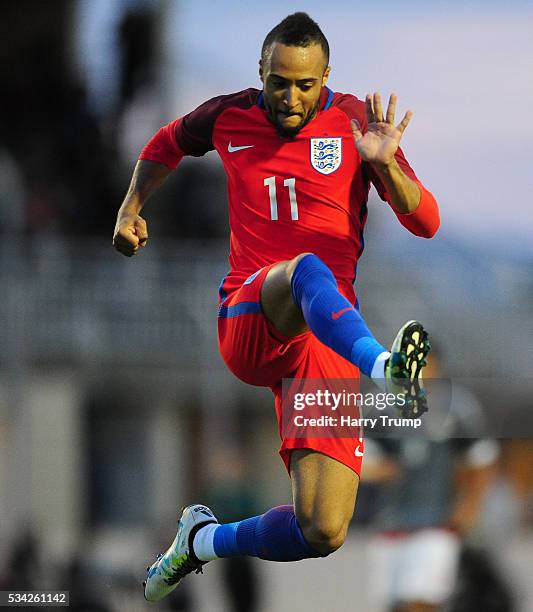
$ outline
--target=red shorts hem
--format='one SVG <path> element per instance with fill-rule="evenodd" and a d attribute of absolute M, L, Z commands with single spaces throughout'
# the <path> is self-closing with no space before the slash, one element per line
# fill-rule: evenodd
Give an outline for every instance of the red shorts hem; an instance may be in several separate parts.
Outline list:
<path fill-rule="evenodd" d="M 279 451 L 280 456 L 290 477 L 290 468 L 291 454 L 293 450 L 307 449 L 318 452 L 331 458 L 351 469 L 360 479 L 362 463 L 362 456 L 358 456 L 347 454 L 343 452 L 339 452 L 334 449 L 328 449 L 312 440 L 295 439 L 297 440 L 286 440 L 282 441 L 282 445 Z M 350 449 L 355 442 L 355 448 L 360 444 L 363 446 L 359 440 L 350 439 L 351 444 Z"/>

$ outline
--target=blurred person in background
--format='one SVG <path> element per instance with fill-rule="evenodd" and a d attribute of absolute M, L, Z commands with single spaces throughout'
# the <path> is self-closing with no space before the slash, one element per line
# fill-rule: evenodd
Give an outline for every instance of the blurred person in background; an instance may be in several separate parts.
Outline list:
<path fill-rule="evenodd" d="M 533 440 L 527 438 L 506 440 L 502 445 L 502 470 L 511 485 L 520 507 L 523 511 L 521 519 L 525 526 L 533 527 Z"/>
<path fill-rule="evenodd" d="M 479 400 L 469 391 L 454 383 L 449 411 L 439 431 L 429 430 L 414 437 L 367 438 L 362 483 L 379 483 L 373 526 L 378 531 L 369 544 L 369 565 L 370 589 L 375 612 L 427 612 L 456 609 L 449 607 L 458 582 L 462 545 L 479 518 L 486 493 L 496 473 L 496 464 L 500 452 L 498 443 L 491 439 L 474 437 L 482 432 L 483 416 Z M 441 355 L 434 345 L 424 374 L 430 388 L 442 378 Z M 508 612 L 508 598 L 504 596 L 500 607 L 486 607 L 480 599 L 475 600 L 469 610 L 489 610 Z M 471 588 L 462 580 L 463 598 Z M 469 559 L 481 559 L 480 555 L 469 555 Z M 496 585 L 491 597 L 496 602 Z M 489 593 L 490 585 L 487 581 L 485 587 Z M 460 598 L 455 600 L 454 606 L 460 604 Z"/>
<path fill-rule="evenodd" d="M 15 538 L 12 545 L 11 550 L 7 556 L 7 562 L 5 566 L 5 574 L 0 576 L 0 590 L 17 590 L 21 591 L 37 589 L 42 578 L 43 566 L 40 541 L 33 529 L 28 527 L 22 530 Z M 28 559 L 32 559 L 32 565 L 28 564 Z"/>
<path fill-rule="evenodd" d="M 104 595 L 95 585 L 91 578 L 91 570 L 84 562 L 83 555 L 72 557 L 64 569 L 64 574 L 62 580 L 61 588 L 69 592 L 69 607 L 72 612 L 111 612 L 113 608 L 105 602 Z"/>
<path fill-rule="evenodd" d="M 229 446 L 217 450 L 216 461 L 213 461 L 209 471 L 209 486 L 205 498 L 209 506 L 217 507 L 217 517 L 225 523 L 236 522 L 242 520 L 247 517 L 256 515 L 260 512 L 259 493 L 256 485 L 251 479 L 247 478 L 246 462 L 240 454 L 238 448 Z M 230 602 L 231 609 L 235 612 L 253 612 L 260 607 L 260 580 L 254 560 L 246 555 L 239 557 L 230 557 L 223 560 L 222 567 L 223 584 Z"/>
<path fill-rule="evenodd" d="M 219 342 L 221 353 L 230 370 L 244 382 L 273 389 L 280 424 L 282 378 L 359 379 L 359 369 L 371 379 L 404 380 L 405 386 L 415 386 L 430 346 L 421 324 L 411 320 L 401 328 L 389 352 L 373 336 L 359 313 L 353 287 L 356 263 L 362 252 L 370 183 L 391 206 L 401 224 L 414 234 L 428 239 L 438 230 L 439 218 L 437 202 L 417 178 L 398 145 L 411 117 L 410 111 L 395 125 L 396 95 L 392 95 L 384 113 L 379 93 L 367 95 L 365 101 L 326 88 L 329 72 L 329 45 L 318 25 L 305 13 L 294 13 L 277 25 L 263 42 L 259 72 L 264 90 L 250 89 L 210 100 L 194 111 L 162 128 L 144 148 L 117 218 L 113 243 L 122 254 L 132 256 L 148 243 L 147 225 L 139 214 L 149 196 L 159 188 L 185 155 L 200 156 L 216 148 L 228 175 L 231 234 L 230 272 L 220 285 Z M 327 556 L 342 546 L 354 510 L 363 448 L 360 439 L 282 437 L 281 455 L 292 480 L 294 505 L 282 506 L 243 521 L 220 525 L 210 509 L 200 504 L 184 508 L 176 537 L 169 549 L 149 568 L 144 597 L 156 602 L 171 592 L 183 577 L 217 558 L 247 555 L 280 562 Z M 421 405 L 425 398 L 415 393 L 412 402 Z"/>

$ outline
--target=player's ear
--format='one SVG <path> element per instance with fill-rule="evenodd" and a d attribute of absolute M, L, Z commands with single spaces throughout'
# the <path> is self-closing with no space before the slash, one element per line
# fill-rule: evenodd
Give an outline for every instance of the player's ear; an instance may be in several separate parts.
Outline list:
<path fill-rule="evenodd" d="M 331 69 L 331 66 L 327 66 L 324 72 L 322 79 L 322 86 L 323 88 L 326 84 L 328 80 Z"/>
<path fill-rule="evenodd" d="M 261 58 L 258 63 L 259 63 L 259 75 L 261 82 L 264 82 L 263 77 L 263 66 Z"/>

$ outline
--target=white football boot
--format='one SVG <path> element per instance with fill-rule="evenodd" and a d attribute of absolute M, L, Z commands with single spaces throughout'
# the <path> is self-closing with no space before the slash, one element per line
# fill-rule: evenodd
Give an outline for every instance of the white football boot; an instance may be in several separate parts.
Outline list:
<path fill-rule="evenodd" d="M 388 390 L 397 395 L 401 393 L 405 396 L 405 404 L 401 411 L 402 416 L 409 418 L 418 417 L 428 410 L 427 395 L 422 383 L 422 370 L 427 364 L 427 356 L 431 347 L 427 333 L 419 322 L 412 320 L 404 324 L 398 332 L 391 348 L 391 354 L 385 365 L 385 380 Z"/>
<path fill-rule="evenodd" d="M 219 523 L 211 510 L 204 505 L 194 504 L 184 508 L 177 525 L 177 533 L 171 545 L 164 554 L 159 555 L 155 563 L 147 569 L 148 574 L 145 582 L 143 582 L 145 600 L 152 602 L 159 601 L 174 590 L 184 576 L 192 572 L 201 573 L 204 562 L 200 561 L 196 556 L 193 550 L 194 537 L 199 529 L 208 523 Z"/>

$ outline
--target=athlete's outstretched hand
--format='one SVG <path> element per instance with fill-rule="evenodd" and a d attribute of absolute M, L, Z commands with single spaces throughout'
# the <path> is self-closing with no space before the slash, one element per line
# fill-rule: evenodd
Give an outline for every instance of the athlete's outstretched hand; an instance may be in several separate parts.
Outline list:
<path fill-rule="evenodd" d="M 363 135 L 361 127 L 355 119 L 350 120 L 355 143 L 362 160 L 371 163 L 382 165 L 386 165 L 393 161 L 394 155 L 398 148 L 403 132 L 411 120 L 412 112 L 408 110 L 401 122 L 395 127 L 394 122 L 397 98 L 395 94 L 391 94 L 385 119 L 383 115 L 380 93 L 374 93 L 373 95 L 367 94 L 365 102 L 368 125 L 367 132 Z"/>
<path fill-rule="evenodd" d="M 139 248 L 146 245 L 148 237 L 147 225 L 145 220 L 137 214 L 125 212 L 119 212 L 114 232 L 113 241 L 114 247 L 121 253 L 129 257 L 135 255 Z"/>

